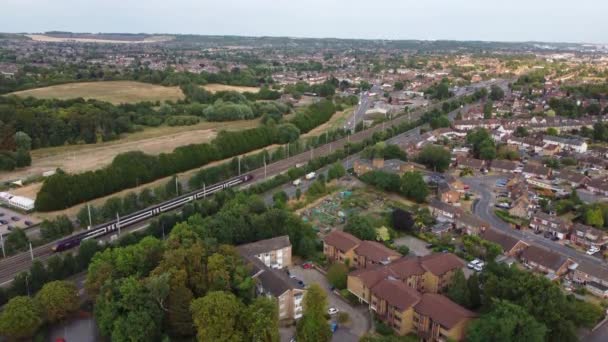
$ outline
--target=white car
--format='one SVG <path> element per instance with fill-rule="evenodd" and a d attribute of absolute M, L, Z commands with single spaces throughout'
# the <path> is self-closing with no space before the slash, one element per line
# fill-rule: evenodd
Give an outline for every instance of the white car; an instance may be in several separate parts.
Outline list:
<path fill-rule="evenodd" d="M 467 267 L 471 269 L 474 269 L 479 263 L 483 263 L 480 260 L 476 259 L 473 260 L 467 264 Z"/>
<path fill-rule="evenodd" d="M 328 314 L 330 315 L 334 315 L 338 313 L 340 311 L 337 308 L 331 307 L 328 310 Z"/>
<path fill-rule="evenodd" d="M 595 253 L 599 252 L 599 248 L 595 247 L 591 247 L 590 249 L 586 251 L 586 254 L 591 255 L 595 254 Z"/>
<path fill-rule="evenodd" d="M 479 262 L 473 269 L 478 272 L 481 272 L 482 271 L 485 264 L 483 262 Z"/>

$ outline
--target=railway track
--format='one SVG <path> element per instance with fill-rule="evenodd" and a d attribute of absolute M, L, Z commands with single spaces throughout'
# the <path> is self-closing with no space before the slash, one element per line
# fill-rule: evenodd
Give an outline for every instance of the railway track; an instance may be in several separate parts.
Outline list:
<path fill-rule="evenodd" d="M 409 121 L 411 117 L 418 118 L 425 112 L 441 106 L 443 101 L 433 105 L 417 111 L 408 115 L 402 115 L 386 122 L 361 131 L 340 139 L 305 152 L 289 157 L 268 165 L 251 171 L 247 173 L 254 176 L 253 182 L 246 183 L 248 186 L 285 172 L 299 163 L 304 163 L 316 157 L 329 155 L 338 149 L 343 149 L 350 142 L 360 142 L 371 137 L 374 133 L 381 132 L 393 126 Z M 22 272 L 26 271 L 31 267 L 32 261 L 30 250 L 4 259 L 0 260 L 0 286 L 5 286 L 11 283 L 15 276 Z M 35 260 L 45 261 L 53 255 L 52 247 L 58 242 L 55 241 L 32 249 Z M 136 224 L 133 229 L 124 229 L 124 233 L 138 229 Z M 402 134 L 411 134 L 412 131 L 419 129 L 418 127 Z"/>

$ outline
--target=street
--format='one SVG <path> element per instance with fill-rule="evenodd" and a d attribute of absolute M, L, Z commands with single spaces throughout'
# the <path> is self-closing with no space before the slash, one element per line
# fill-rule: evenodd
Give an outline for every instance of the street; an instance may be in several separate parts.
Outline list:
<path fill-rule="evenodd" d="M 494 213 L 494 196 L 492 189 L 497 179 L 505 177 L 503 176 L 483 176 L 481 177 L 472 177 L 462 178 L 462 181 L 470 187 L 470 191 L 479 195 L 479 199 L 473 207 L 473 213 L 489 223 L 491 228 L 495 229 L 529 244 L 533 244 L 563 255 L 570 258 L 576 262 L 584 261 L 606 269 L 608 270 L 607 264 L 602 259 L 579 252 L 573 249 L 545 238 L 541 235 L 537 235 L 530 231 L 522 231 L 514 229 L 507 223 L 498 218 Z"/>

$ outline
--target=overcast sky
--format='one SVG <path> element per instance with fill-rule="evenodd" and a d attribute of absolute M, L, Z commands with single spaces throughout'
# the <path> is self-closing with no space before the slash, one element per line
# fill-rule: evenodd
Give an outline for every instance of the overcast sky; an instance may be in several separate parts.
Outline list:
<path fill-rule="evenodd" d="M 78 32 L 181 33 L 220 35 L 323 37 L 354 38 L 483 40 L 512 41 L 546 41 L 608 43 L 608 0 L 367 0 L 0 0 L 0 32 L 41 32 L 55 30 Z"/>

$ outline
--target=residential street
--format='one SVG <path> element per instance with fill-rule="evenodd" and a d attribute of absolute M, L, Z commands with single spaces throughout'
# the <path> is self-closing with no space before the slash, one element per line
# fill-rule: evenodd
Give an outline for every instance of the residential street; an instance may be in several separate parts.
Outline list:
<path fill-rule="evenodd" d="M 541 235 L 537 235 L 530 231 L 521 231 L 513 229 L 511 225 L 498 218 L 494 213 L 495 198 L 492 189 L 497 179 L 505 177 L 503 176 L 484 176 L 480 177 L 470 177 L 462 178 L 462 181 L 470 187 L 470 191 L 480 196 L 479 199 L 473 206 L 473 212 L 482 219 L 490 223 L 491 227 L 525 242 L 529 244 L 534 244 L 564 255 L 576 262 L 585 261 L 604 268 L 608 269 L 608 265 L 602 259 L 579 252 L 576 250 L 565 246 L 545 238 Z"/>

